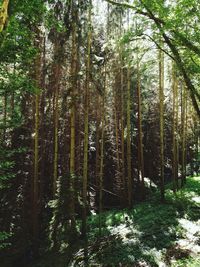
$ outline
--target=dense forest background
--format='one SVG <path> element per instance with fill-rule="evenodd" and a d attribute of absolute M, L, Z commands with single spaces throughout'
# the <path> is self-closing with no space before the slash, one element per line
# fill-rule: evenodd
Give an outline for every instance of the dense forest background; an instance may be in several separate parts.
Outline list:
<path fill-rule="evenodd" d="M 97 229 L 93 232 L 100 245 L 105 231 L 104 212 L 116 209 L 131 209 L 140 202 L 146 202 L 155 191 L 160 191 L 157 202 L 166 204 L 166 191 L 170 185 L 175 197 L 185 184 L 188 176 L 198 175 L 200 166 L 199 138 L 200 134 L 200 88 L 200 2 L 196 0 L 136 0 L 132 1 L 62 0 L 20 0 L 0 0 L 0 21 L 0 222 L 0 248 L 1 266 L 28 266 L 44 255 L 65 255 L 65 265 L 53 263 L 29 266 L 70 266 L 69 261 L 75 251 L 82 246 L 84 250 L 85 267 L 94 265 L 87 265 L 91 223 L 88 218 L 98 216 Z M 105 265 L 99 266 L 144 266 L 142 265 Z"/>

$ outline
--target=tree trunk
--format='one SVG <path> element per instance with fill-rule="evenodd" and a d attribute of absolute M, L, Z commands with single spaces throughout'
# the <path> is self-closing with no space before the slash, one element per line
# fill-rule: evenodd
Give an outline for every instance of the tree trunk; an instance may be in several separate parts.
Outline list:
<path fill-rule="evenodd" d="M 71 226 L 74 231 L 75 229 L 75 197 L 74 193 L 75 187 L 74 189 L 75 169 L 75 142 L 76 134 L 75 130 L 76 114 L 76 101 L 77 79 L 77 72 L 76 74 L 77 66 L 77 40 L 76 36 L 77 30 L 77 8 L 75 5 L 74 1 L 72 0 L 71 4 L 72 6 L 72 51 L 71 72 L 72 86 L 71 97 L 71 101 L 70 122 L 70 214 Z"/>
<path fill-rule="evenodd" d="M 0 33 L 3 31 L 8 17 L 8 12 L 9 0 L 3 0 L 3 2 L 0 8 Z"/>
<path fill-rule="evenodd" d="M 117 179 L 118 179 L 120 172 L 120 164 L 119 147 L 119 127 L 118 110 L 118 98 L 117 87 L 116 86 L 115 91 L 116 89 L 115 96 L 114 102 L 115 100 L 114 109 L 115 125 L 115 135 L 116 151 L 117 168 L 116 173 L 117 173 L 116 175 Z"/>
<path fill-rule="evenodd" d="M 59 113 L 58 108 L 59 90 L 59 80 L 58 82 L 59 74 L 59 67 L 60 66 L 56 65 L 55 76 L 56 82 L 55 80 L 56 87 L 55 85 L 54 100 L 54 154 L 53 171 L 53 197 L 55 197 L 57 186 L 56 186 L 58 175 L 58 129 Z"/>
<path fill-rule="evenodd" d="M 1 141 L 3 145 L 5 141 L 6 140 L 6 136 L 7 120 L 7 112 L 8 98 L 7 100 L 8 96 L 7 92 L 6 91 L 4 94 L 4 100 L 3 115 L 3 126 L 2 135 L 2 139 Z"/>
<path fill-rule="evenodd" d="M 121 43 L 120 50 L 120 65 L 121 63 L 120 70 L 120 91 L 121 99 L 120 97 L 121 107 L 120 112 L 121 130 L 121 170 L 121 174 L 122 192 L 123 204 L 125 204 L 126 200 L 126 188 L 125 169 L 125 161 L 124 142 L 124 82 L 123 63 L 123 46 Z M 122 35 L 122 16 L 120 13 L 120 38 Z"/>
<path fill-rule="evenodd" d="M 179 98 L 178 91 L 178 81 L 176 76 L 175 90 L 176 98 L 175 102 L 176 108 L 175 107 L 176 113 L 176 124 L 175 122 L 176 128 L 176 140 L 175 138 L 176 142 L 175 146 L 176 153 L 175 157 L 176 157 L 175 162 L 175 166 L 176 176 L 175 174 L 176 182 L 176 188 L 178 191 L 179 187 L 178 177 L 179 169 L 179 139 L 178 122 L 179 109 L 178 106 L 178 96 Z"/>
<path fill-rule="evenodd" d="M 163 202 L 165 197 L 164 196 L 164 55 L 162 51 L 160 49 L 159 52 L 159 102 L 160 120 L 160 185 L 161 201 Z"/>
<path fill-rule="evenodd" d="M 143 139 L 142 125 L 142 121 L 141 102 L 141 94 L 140 75 L 140 70 L 139 61 L 137 58 L 137 87 L 138 105 L 138 157 L 139 167 L 138 165 L 139 173 L 139 179 L 141 183 L 141 196 L 143 200 L 145 196 L 145 194 L 144 189 L 145 191 L 144 182 L 144 168 L 143 149 L 143 143 L 142 139 Z M 140 178 L 141 176 L 141 180 Z"/>
<path fill-rule="evenodd" d="M 131 207 L 132 205 L 132 182 L 131 165 L 131 126 L 130 109 L 130 89 L 131 87 L 130 82 L 131 84 L 130 77 L 130 66 L 128 66 L 127 73 L 127 164 L 128 182 L 128 206 Z"/>
<path fill-rule="evenodd" d="M 35 254 L 37 250 L 37 244 L 39 236 L 39 209 L 38 211 L 39 205 L 39 127 L 40 123 L 39 119 L 40 113 L 39 115 L 40 97 L 40 93 L 38 90 L 35 95 L 35 107 L 34 112 L 35 110 L 34 119 L 35 123 L 34 130 L 35 131 L 34 136 L 34 163 L 33 184 L 33 201 L 32 205 L 33 205 L 32 217 L 33 233 L 34 250 Z M 35 82 L 37 89 L 37 91 L 40 86 L 40 82 L 41 62 L 41 56 L 39 51 L 38 53 L 35 65 Z"/>
<path fill-rule="evenodd" d="M 86 243 L 87 241 L 87 226 L 86 222 L 87 218 L 87 195 L 88 175 L 88 151 L 89 131 L 89 122 L 88 124 L 89 116 L 89 93 L 90 77 L 90 73 L 91 55 L 90 57 L 91 51 L 91 20 L 92 4 L 91 0 L 90 0 L 88 10 L 88 34 L 87 55 L 86 75 L 85 92 L 85 103 L 84 108 L 85 106 L 84 123 L 84 152 L 83 173 L 83 210 L 82 229 L 82 233 L 83 237 Z"/>
<path fill-rule="evenodd" d="M 99 178 L 99 171 L 100 165 L 99 161 L 100 157 L 99 152 L 100 154 L 100 146 L 99 142 L 100 136 L 100 122 L 101 114 L 99 110 L 98 107 L 97 109 L 96 112 L 96 151 L 95 168 L 95 182 L 96 186 L 98 186 Z M 97 107 L 100 105 L 100 97 L 98 94 L 97 99 Z"/>
<path fill-rule="evenodd" d="M 172 134 L 173 138 L 172 145 L 172 151 L 173 157 L 172 164 L 172 168 L 173 186 L 173 192 L 176 193 L 177 187 L 177 182 L 176 184 L 177 178 L 177 171 L 176 173 L 177 167 L 177 144 L 176 139 L 177 131 L 176 133 L 177 128 L 176 124 L 177 120 L 176 118 L 177 112 L 176 110 L 177 106 L 177 79 L 176 75 L 175 66 L 173 62 L 172 73 L 172 78 L 173 82 L 172 86 L 173 90 L 173 125 Z"/>
<path fill-rule="evenodd" d="M 103 203 L 102 204 L 103 198 L 103 183 L 104 165 L 104 144 L 105 126 L 105 106 L 106 88 L 106 75 L 105 78 L 105 83 L 103 95 L 102 106 L 102 123 L 101 136 L 100 153 L 100 164 L 99 181 L 99 233 L 100 237 L 102 233 L 102 219 Z M 106 67 L 105 68 L 106 70 Z"/>

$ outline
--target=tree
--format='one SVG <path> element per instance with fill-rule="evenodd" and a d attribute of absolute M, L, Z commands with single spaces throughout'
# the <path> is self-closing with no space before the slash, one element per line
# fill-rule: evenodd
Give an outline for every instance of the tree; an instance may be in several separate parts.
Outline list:
<path fill-rule="evenodd" d="M 34 111 L 35 111 L 34 117 L 35 123 L 35 127 L 34 132 L 35 130 L 34 143 L 34 167 L 33 188 L 33 234 L 35 245 L 35 249 L 37 249 L 37 246 L 39 230 L 38 228 L 39 226 L 39 222 L 38 218 L 39 214 L 38 204 L 39 200 L 39 134 L 40 120 L 39 115 L 40 95 L 39 89 L 40 87 L 40 82 L 41 62 L 41 55 L 39 50 L 36 60 L 35 65 L 35 78 L 36 88 L 35 103 L 35 107 Z M 40 40 L 38 35 L 38 40 L 35 41 L 38 42 L 38 46 L 40 46 Z M 38 47 L 39 49 L 40 51 L 40 47 Z"/>
<path fill-rule="evenodd" d="M 4 0 L 2 3 L 2 5 L 0 11 L 0 33 L 2 32 L 5 27 L 8 16 L 8 12 L 9 0 Z"/>
<path fill-rule="evenodd" d="M 92 4 L 91 0 L 90 0 L 88 10 L 88 34 L 87 55 L 86 75 L 85 88 L 85 106 L 84 127 L 84 153 L 83 174 L 83 217 L 82 234 L 86 241 L 87 228 L 86 224 L 87 216 L 87 196 L 88 176 L 88 143 L 89 135 L 88 133 L 89 129 L 89 124 L 88 120 L 89 116 L 89 91 L 90 81 L 91 57 L 91 22 Z"/>
<path fill-rule="evenodd" d="M 137 4 L 136 6 L 125 3 L 116 3 L 115 1 L 109 0 L 105 0 L 108 2 L 116 5 L 121 6 L 135 10 L 136 13 L 147 17 L 154 22 L 162 37 L 165 42 L 170 50 L 172 54 L 172 56 L 176 63 L 181 73 L 182 74 L 188 90 L 194 107 L 198 115 L 199 118 L 200 116 L 200 110 L 198 104 L 199 99 L 200 101 L 200 96 L 197 89 L 195 88 L 189 75 L 187 71 L 186 65 L 183 60 L 176 46 L 175 41 L 178 39 L 186 48 L 191 49 L 194 53 L 199 54 L 199 52 L 198 48 L 189 41 L 184 35 L 179 32 L 175 30 L 171 29 L 171 25 L 173 25 L 173 23 L 169 23 L 170 19 L 167 18 L 165 22 L 162 18 L 157 17 L 153 12 L 154 7 L 155 3 L 153 1 L 153 5 L 149 5 L 147 1 L 139 0 L 140 7 L 146 11 L 137 8 Z M 168 28 L 169 30 L 170 28 L 172 33 L 173 32 L 175 40 L 171 39 L 167 33 Z M 161 14 L 166 14 L 166 12 L 161 12 L 164 8 L 162 3 L 159 10 L 157 8 L 157 12 Z"/>
<path fill-rule="evenodd" d="M 160 182 L 161 200 L 163 203 L 164 199 L 164 55 L 162 51 L 160 49 L 159 52 L 159 103 L 160 121 L 160 163 Z"/>
<path fill-rule="evenodd" d="M 174 194 L 178 188 L 177 187 L 177 181 L 178 179 L 177 174 L 178 176 L 177 167 L 177 163 L 178 165 L 177 158 L 177 120 L 177 111 L 178 105 L 177 107 L 178 99 L 178 86 L 177 75 L 176 70 L 174 65 L 173 68 L 172 72 L 173 85 L 172 83 L 173 91 L 173 134 L 173 149 L 172 147 L 173 153 L 173 158 L 172 162 L 173 166 L 173 188 Z"/>
<path fill-rule="evenodd" d="M 153 204 L 162 209 L 162 203 L 156 203 L 159 190 L 163 203 L 165 199 L 165 189 L 167 198 L 171 198 L 168 188 L 179 191 L 179 165 L 181 172 L 181 184 L 185 193 L 185 184 L 188 174 L 195 175 L 199 172 L 199 128 L 197 116 L 199 101 L 199 34 L 197 0 L 167 1 L 157 1 L 137 0 L 127 3 L 122 0 L 118 1 L 49 0 L 19 1 L 9 1 L 8 10 L 1 9 L 0 14 L 8 13 L 1 32 L 0 51 L 0 206 L 1 211 L 0 226 L 0 255 L 3 265 L 40 265 L 89 265 L 99 263 L 105 264 L 111 248 L 121 249 L 121 239 L 115 233 L 115 225 L 129 227 L 130 220 L 141 226 L 141 231 L 152 223 L 157 222 L 151 215 Z M 187 202 L 178 192 L 173 201 L 173 210 L 169 201 L 163 208 L 173 216 L 169 227 L 168 220 L 162 224 L 163 234 L 176 221 L 177 198 L 181 197 L 181 203 L 187 206 Z M 141 247 L 138 243 L 136 247 L 139 257 L 151 260 Z M 124 252 L 112 264 L 126 264 Z M 146 206 L 145 215 L 152 219 L 143 225 L 143 211 Z M 146 235 L 142 234 L 138 240 L 143 242 Z M 147 198 L 150 203 L 139 203 Z M 139 204 L 131 210 L 133 203 Z M 102 258 L 102 251 L 106 253 L 106 257 Z M 153 246 L 151 241 L 147 248 Z M 79 259 L 73 262 L 74 257 Z M 94 241 L 98 238 L 98 244 Z"/>
<path fill-rule="evenodd" d="M 141 100 L 141 94 L 140 75 L 140 68 L 138 54 L 137 57 L 137 88 L 138 106 L 138 163 L 139 175 L 141 178 L 141 195 L 143 200 L 145 196 L 145 194 L 144 189 L 145 191 L 144 178 L 144 166 L 143 149 L 143 145 L 142 138 L 143 140 L 142 122 L 142 116 L 141 107 L 142 109 Z"/>
<path fill-rule="evenodd" d="M 181 148 L 182 152 L 181 157 L 181 186 L 183 186 L 185 182 L 186 176 L 186 100 L 187 102 L 186 95 L 186 89 L 184 84 L 182 82 L 181 84 L 181 91 L 182 95 L 181 102 L 181 133 Z"/>

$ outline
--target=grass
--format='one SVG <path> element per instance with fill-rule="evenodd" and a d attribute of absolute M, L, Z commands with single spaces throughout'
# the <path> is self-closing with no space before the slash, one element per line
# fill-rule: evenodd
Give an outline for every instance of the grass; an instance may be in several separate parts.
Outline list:
<path fill-rule="evenodd" d="M 93 215 L 87 220 L 90 228 L 88 249 L 89 259 L 89 266 L 152 266 L 161 266 L 162 261 L 165 266 L 171 266 L 175 267 L 180 266 L 191 267 L 200 266 L 200 261 L 197 253 L 195 254 L 192 248 L 188 248 L 181 245 L 181 242 L 190 243 L 188 239 L 188 226 L 194 225 L 199 231 L 200 227 L 198 223 L 200 215 L 200 203 L 198 202 L 200 198 L 200 177 L 188 177 L 186 186 L 174 195 L 171 189 L 167 189 L 166 194 L 166 203 L 162 205 L 159 201 L 159 193 L 157 192 L 149 199 L 145 202 L 135 205 L 132 210 L 117 210 L 104 212 L 102 216 L 102 224 L 103 228 L 101 238 L 98 237 L 99 215 Z M 74 258 L 75 265 L 70 266 L 82 266 L 83 252 L 81 249 Z M 194 246 L 198 248 L 199 238 L 194 236 L 196 239 Z M 194 235 L 200 234 L 195 231 Z M 76 261 L 76 256 L 79 259 Z"/>

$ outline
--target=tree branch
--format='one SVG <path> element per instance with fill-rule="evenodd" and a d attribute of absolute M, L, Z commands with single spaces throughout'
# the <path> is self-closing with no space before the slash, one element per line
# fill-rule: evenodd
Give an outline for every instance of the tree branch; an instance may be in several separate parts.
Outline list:
<path fill-rule="evenodd" d="M 136 9 L 135 8 L 134 6 L 130 4 L 125 2 L 123 3 L 119 3 L 112 0 L 104 0 L 107 2 L 114 5 L 126 8 Z"/>
<path fill-rule="evenodd" d="M 115 5 L 123 7 L 128 8 L 134 9 L 136 13 L 146 16 L 155 22 L 156 25 L 160 31 L 166 43 L 174 56 L 174 59 L 179 69 L 183 76 L 189 92 L 190 92 L 190 96 L 194 107 L 200 119 L 200 109 L 197 100 L 200 101 L 200 95 L 197 91 L 192 82 L 185 68 L 178 50 L 171 40 L 170 39 L 170 38 L 165 32 L 163 28 L 165 22 L 159 18 L 157 18 L 143 1 L 144 0 L 139 0 L 140 2 L 146 10 L 148 12 L 144 12 L 140 10 L 137 10 L 134 6 L 127 3 L 116 3 L 115 1 L 111 0 L 105 0 L 108 2 Z M 200 49 L 193 44 L 180 33 L 174 30 L 171 30 L 179 40 L 181 40 L 182 44 L 187 47 L 193 51 L 197 54 L 200 55 Z"/>
<path fill-rule="evenodd" d="M 150 36 L 147 34 L 142 34 L 148 37 L 151 41 L 155 43 L 157 47 L 172 59 L 175 60 L 175 58 L 164 49 Z"/>
<path fill-rule="evenodd" d="M 200 48 L 195 45 L 190 41 L 181 33 L 173 29 L 169 30 L 170 32 L 174 34 L 181 43 L 184 46 L 188 48 L 194 52 L 196 54 L 200 55 Z M 150 11 L 147 6 L 145 5 L 143 1 L 140 0 L 140 3 L 144 6 L 146 10 L 148 9 L 148 12 L 143 11 L 138 9 L 136 9 L 136 7 L 125 2 L 123 3 L 118 3 L 112 0 L 104 0 L 107 1 L 109 3 L 126 8 L 130 8 L 136 11 L 134 12 L 137 14 L 139 14 L 145 16 L 151 19 L 152 19 L 149 12 Z M 160 23 L 161 24 L 166 25 L 165 21 L 155 16 L 154 15 L 154 19 Z"/>

